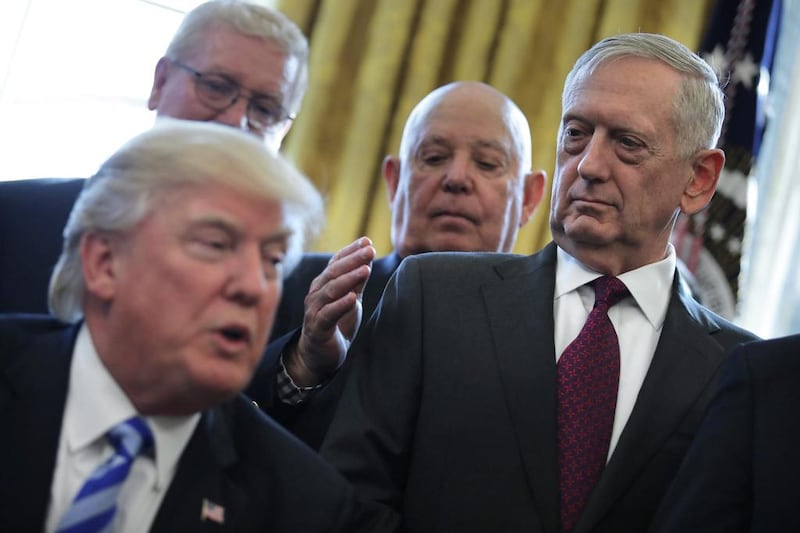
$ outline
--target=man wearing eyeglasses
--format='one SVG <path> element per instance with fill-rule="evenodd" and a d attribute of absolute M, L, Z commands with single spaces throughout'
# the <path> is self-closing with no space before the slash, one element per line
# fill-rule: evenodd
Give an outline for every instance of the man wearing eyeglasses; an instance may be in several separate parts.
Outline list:
<path fill-rule="evenodd" d="M 217 122 L 243 129 L 261 138 L 270 149 L 277 151 L 299 109 L 306 88 L 308 47 L 307 40 L 299 28 L 283 14 L 264 5 L 262 0 L 210 0 L 187 13 L 162 58 L 158 61 L 148 105 L 160 117 Z M 71 208 L 83 185 L 84 179 L 45 179 L 0 182 L 0 238 L 4 248 L 14 252 L 0 256 L 0 312 L 47 312 L 47 289 L 51 272 L 61 250 L 61 232 Z"/>
<path fill-rule="evenodd" d="M 191 120 L 214 121 L 242 129 L 263 138 L 268 147 L 277 151 L 290 128 L 291 122 L 299 108 L 306 88 L 308 47 L 306 39 L 298 27 L 280 12 L 253 2 L 222 2 L 213 0 L 199 6 L 187 14 L 163 57 L 158 61 L 148 105 L 157 115 Z"/>

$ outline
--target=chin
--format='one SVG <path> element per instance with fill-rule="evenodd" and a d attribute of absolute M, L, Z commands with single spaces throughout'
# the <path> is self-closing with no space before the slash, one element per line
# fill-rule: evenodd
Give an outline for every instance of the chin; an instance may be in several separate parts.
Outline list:
<path fill-rule="evenodd" d="M 459 234 L 446 234 L 438 236 L 430 242 L 429 251 L 441 252 L 454 251 L 466 252 L 484 250 L 482 244 L 470 236 Z"/>
<path fill-rule="evenodd" d="M 562 225 L 562 233 L 564 237 L 575 243 L 600 246 L 608 243 L 614 241 L 614 236 L 609 230 L 609 225 L 601 222 L 594 218 L 584 216 Z"/>
<path fill-rule="evenodd" d="M 252 372 L 246 372 L 241 369 L 234 369 L 224 368 L 222 369 L 206 369 L 195 377 L 195 383 L 198 389 L 204 391 L 204 395 L 218 399 L 221 402 L 233 397 L 242 391 L 248 384 L 252 376 Z"/>

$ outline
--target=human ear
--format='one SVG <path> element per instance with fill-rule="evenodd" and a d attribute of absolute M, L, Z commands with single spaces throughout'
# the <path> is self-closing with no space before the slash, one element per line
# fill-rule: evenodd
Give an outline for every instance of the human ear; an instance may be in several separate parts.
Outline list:
<path fill-rule="evenodd" d="M 95 233 L 87 233 L 82 236 L 80 244 L 80 255 L 85 287 L 90 293 L 100 300 L 109 301 L 113 299 L 116 279 L 116 272 L 114 262 L 116 255 L 116 248 L 110 235 Z"/>
<path fill-rule="evenodd" d="M 530 172 L 525 175 L 523 179 L 523 194 L 522 211 L 519 226 L 522 227 L 528 222 L 533 215 L 543 196 L 546 180 L 546 174 L 544 170 L 539 170 L 535 172 Z"/>
<path fill-rule="evenodd" d="M 398 189 L 400 173 L 400 168 L 401 164 L 399 158 L 389 155 L 384 158 L 382 165 L 382 174 L 386 183 L 389 203 L 391 208 Z"/>
<path fill-rule="evenodd" d="M 170 60 L 163 56 L 158 62 L 155 68 L 153 83 L 148 101 L 148 110 L 156 110 L 159 104 L 162 90 L 167 80 L 167 74 L 170 64 Z"/>
<path fill-rule="evenodd" d="M 698 152 L 692 159 L 692 174 L 682 194 L 680 205 L 682 211 L 687 214 L 694 214 L 705 208 L 710 201 L 716 189 L 725 160 L 725 153 L 720 149 L 709 149 Z"/>

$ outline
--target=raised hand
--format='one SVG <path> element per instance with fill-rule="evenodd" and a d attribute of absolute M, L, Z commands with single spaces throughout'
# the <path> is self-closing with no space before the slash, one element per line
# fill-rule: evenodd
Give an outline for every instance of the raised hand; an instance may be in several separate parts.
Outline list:
<path fill-rule="evenodd" d="M 362 310 L 361 299 L 364 287 L 371 271 L 371 264 L 376 252 L 369 238 L 361 237 L 337 252 L 326 267 L 312 282 L 304 301 L 305 309 L 302 331 L 296 346 L 288 350 L 284 357 L 284 363 L 289 374 L 297 386 L 314 386 L 335 372 L 344 361 L 347 351 L 361 321 Z"/>

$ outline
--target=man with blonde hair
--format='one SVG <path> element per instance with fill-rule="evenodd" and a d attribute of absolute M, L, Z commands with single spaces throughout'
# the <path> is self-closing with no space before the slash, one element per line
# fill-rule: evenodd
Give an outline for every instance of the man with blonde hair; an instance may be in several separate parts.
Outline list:
<path fill-rule="evenodd" d="M 260 358 L 281 292 L 282 282 L 323 217 L 322 199 L 309 181 L 254 137 L 218 124 L 168 120 L 131 140 L 110 157 L 86 184 L 66 224 L 64 250 L 54 272 L 50 290 L 51 305 L 56 316 L 8 315 L 0 320 L 0 424 L 5 429 L 0 450 L 0 531 L 71 531 L 172 532 L 212 527 L 221 531 L 352 531 L 353 493 L 345 481 L 311 451 L 289 436 L 241 394 Z"/>
<path fill-rule="evenodd" d="M 277 151 L 300 108 L 307 84 L 308 72 L 308 43 L 301 30 L 284 15 L 260 0 L 210 0 L 189 11 L 156 66 L 147 105 L 160 117 L 219 122 L 248 132 L 261 139 L 272 150 Z M 47 312 L 47 283 L 61 248 L 61 233 L 70 209 L 83 185 L 83 179 L 44 179 L 0 182 L 0 240 L 9 252 L 0 256 L 0 312 Z"/>

